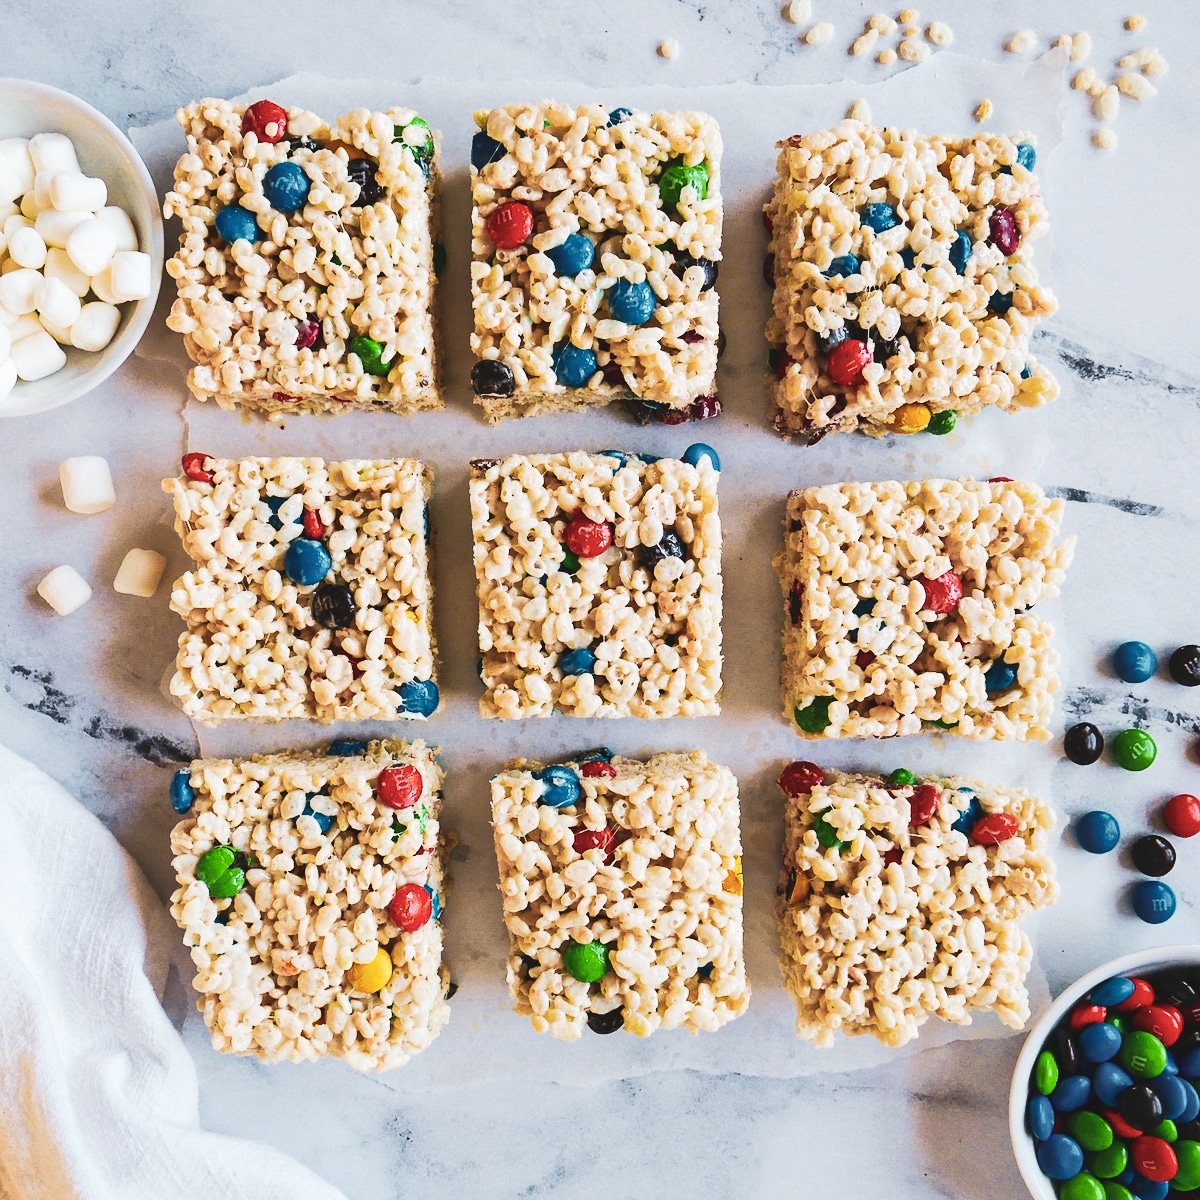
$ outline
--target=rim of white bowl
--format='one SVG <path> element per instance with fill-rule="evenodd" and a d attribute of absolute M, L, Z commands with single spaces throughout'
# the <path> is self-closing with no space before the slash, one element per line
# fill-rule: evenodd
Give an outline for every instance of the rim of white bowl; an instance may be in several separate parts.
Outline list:
<path fill-rule="evenodd" d="M 1035 1200 L 1056 1200 L 1056 1193 L 1050 1180 L 1041 1173 L 1036 1161 L 1035 1144 L 1025 1125 L 1030 1079 L 1035 1059 L 1053 1028 L 1072 1005 L 1096 986 L 1110 978 L 1142 969 L 1167 969 L 1174 965 L 1200 965 L 1200 945 L 1187 943 L 1144 949 L 1112 959 L 1080 977 L 1060 994 L 1029 1031 L 1013 1072 L 1009 1100 L 1009 1125 L 1010 1139 L 1019 1170 L 1026 1187 Z"/>
<path fill-rule="evenodd" d="M 137 302 L 128 322 L 114 341 L 98 354 L 94 368 L 83 373 L 63 396 L 27 406 L 0 410 L 0 417 L 9 418 L 35 415 L 70 403 L 91 391 L 115 372 L 130 356 L 147 328 L 156 306 L 162 280 L 164 256 L 164 231 L 157 190 L 144 161 L 123 131 L 103 113 L 78 96 L 51 85 L 18 77 L 4 76 L 0 78 L 0 93 L 7 89 L 22 90 L 35 96 L 59 101 L 77 109 L 92 120 L 115 141 L 126 157 L 145 198 L 150 216 L 150 245 L 147 249 L 152 261 L 152 292 L 143 300 Z"/>

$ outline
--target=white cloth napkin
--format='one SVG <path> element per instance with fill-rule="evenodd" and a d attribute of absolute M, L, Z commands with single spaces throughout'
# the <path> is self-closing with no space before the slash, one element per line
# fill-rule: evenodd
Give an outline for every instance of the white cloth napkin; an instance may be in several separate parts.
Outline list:
<path fill-rule="evenodd" d="M 258 1144 L 206 1132 L 199 1127 L 197 1077 L 193 1062 L 158 1000 L 176 930 L 138 867 L 100 823 L 48 776 L 0 746 L 0 1198 L 14 1200 L 345 1200 L 344 1194 L 282 1154 Z"/>

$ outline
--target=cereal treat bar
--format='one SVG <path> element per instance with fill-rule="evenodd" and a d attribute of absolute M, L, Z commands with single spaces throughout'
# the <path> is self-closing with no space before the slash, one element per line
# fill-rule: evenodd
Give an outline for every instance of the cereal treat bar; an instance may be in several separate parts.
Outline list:
<path fill-rule="evenodd" d="M 778 432 L 815 442 L 830 432 L 859 429 L 868 434 L 950 432 L 958 418 L 995 405 L 1009 412 L 1041 405 L 1058 395 L 1057 382 L 1029 354 L 1030 337 L 1039 319 L 1057 311 L 1057 301 L 1039 282 L 1032 260 L 1032 245 L 1049 227 L 1033 169 L 1037 157 L 1032 139 L 981 133 L 963 140 L 878 128 L 849 119 L 836 128 L 781 141 L 775 190 L 763 213 L 771 238 L 766 273 L 774 289 L 774 312 L 766 334 L 772 346 L 774 424 Z"/>
<path fill-rule="evenodd" d="M 449 1018 L 449 978 L 442 964 L 441 907 L 444 842 L 438 823 L 442 774 L 432 751 L 423 742 L 334 742 L 326 756 L 297 752 L 233 760 L 199 760 L 177 772 L 171 784 L 171 803 L 183 816 L 171 837 L 177 883 L 170 907 L 195 964 L 199 1008 L 218 1051 L 255 1055 L 266 1061 L 342 1058 L 361 1071 L 400 1066 L 431 1043 Z"/>
<path fill-rule="evenodd" d="M 716 290 L 722 219 L 719 167 L 722 147 L 717 121 L 700 112 L 648 113 L 593 104 L 577 107 L 546 101 L 479 112 L 472 150 L 474 355 L 473 388 L 488 420 L 604 405 L 617 398 L 633 398 L 695 418 L 713 414 L 719 333 Z"/>
<path fill-rule="evenodd" d="M 327 462 L 315 457 L 216 459 L 200 452 L 183 456 L 184 477 L 165 480 L 162 487 L 174 497 L 175 527 L 195 566 L 174 583 L 170 607 L 185 619 L 170 689 L 188 716 L 207 724 L 220 719 L 424 720 L 439 707 L 426 508 L 432 473 L 415 459 Z"/>
<path fill-rule="evenodd" d="M 471 466 L 470 490 L 479 609 L 480 676 L 486 689 L 479 706 L 484 717 L 514 718 L 550 715 L 554 711 L 581 717 L 662 717 L 718 714 L 721 683 L 721 531 L 717 508 L 718 460 L 712 448 L 696 444 L 678 460 L 610 451 L 511 456 L 503 460 L 475 460 Z"/>
<path fill-rule="evenodd" d="M 802 737 L 886 737 L 939 729 L 975 739 L 1048 740 L 1058 657 L 1051 647 L 1052 628 L 1031 610 L 1039 601 L 1057 596 L 1073 553 L 1074 537 L 1056 543 L 1063 506 L 1030 482 L 962 480 L 829 484 L 792 492 L 788 498 L 785 541 L 775 559 L 786 607 L 782 677 L 784 712 Z"/>
<path fill-rule="evenodd" d="M 1017 926 L 1022 917 L 1057 900 L 1058 887 L 1046 844 L 1055 823 L 1053 810 L 1026 792 L 954 777 L 916 777 L 902 768 L 885 780 L 876 776 L 825 771 L 809 761 L 789 764 L 779 781 L 786 798 L 783 868 L 776 908 L 784 983 L 797 1003 L 797 1035 L 824 1047 L 832 1046 L 834 1033 L 872 1034 L 888 1046 L 900 1046 L 912 1039 L 931 1014 L 964 1026 L 971 1022 L 970 1010 L 993 1011 L 1009 1028 L 1020 1029 L 1030 1017 L 1025 981 L 1033 958 L 1028 937 Z"/>
<path fill-rule="evenodd" d="M 645 762 L 612 756 L 602 749 L 553 766 L 517 759 L 492 779 L 492 815 L 506 924 L 511 938 L 508 981 L 518 1014 L 530 1017 L 535 1030 L 566 1040 L 579 1039 L 585 1026 L 602 1035 L 622 1028 L 641 1037 L 661 1029 L 715 1030 L 744 1012 L 750 995 L 742 954 L 742 878 L 737 781 L 729 769 L 709 762 L 703 752 L 658 755 Z"/>
<path fill-rule="evenodd" d="M 440 406 L 434 311 L 439 183 L 434 136 L 427 123 L 410 109 L 354 110 L 331 127 L 312 113 L 262 100 L 247 107 L 207 98 L 176 113 L 187 137 L 187 150 L 175 168 L 175 189 L 167 194 L 163 213 L 182 219 L 179 251 L 166 263 L 179 291 L 166 323 L 183 337 L 194 366 L 187 379 L 196 398 L 273 413 L 374 408 L 406 413 Z"/>

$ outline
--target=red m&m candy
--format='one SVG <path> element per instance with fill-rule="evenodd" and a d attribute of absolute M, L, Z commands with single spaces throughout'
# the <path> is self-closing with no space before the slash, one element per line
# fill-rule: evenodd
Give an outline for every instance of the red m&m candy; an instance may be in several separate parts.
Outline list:
<path fill-rule="evenodd" d="M 377 792 L 381 803 L 390 808 L 400 810 L 414 806 L 420 798 L 423 788 L 423 781 L 419 770 L 413 764 L 403 764 L 386 768 L 380 773 L 377 783 Z"/>
<path fill-rule="evenodd" d="M 262 100 L 251 105 L 245 110 L 242 121 L 242 134 L 253 132 L 259 142 L 276 143 L 287 135 L 288 118 L 287 111 L 279 105 L 267 100 Z"/>
<path fill-rule="evenodd" d="M 991 813 L 980 818 L 971 829 L 971 840 L 980 845 L 996 845 L 1017 835 L 1019 827 L 1017 819 L 1012 815 L 1005 813 Z"/>
<path fill-rule="evenodd" d="M 1179 1009 L 1164 1005 L 1150 1005 L 1137 1010 L 1129 1020 L 1133 1028 L 1151 1033 L 1167 1047 L 1173 1046 L 1183 1032 L 1184 1018 Z"/>
<path fill-rule="evenodd" d="M 611 863 L 616 843 L 616 835 L 614 830 L 607 826 L 600 830 L 580 829 L 575 832 L 573 840 L 573 847 L 577 853 L 583 854 L 592 849 L 600 849 L 604 855 L 604 862 Z"/>
<path fill-rule="evenodd" d="M 940 797 L 936 787 L 927 784 L 916 787 L 909 801 L 910 812 L 909 825 L 914 827 L 927 824 L 935 814 L 939 805 Z"/>
<path fill-rule="evenodd" d="M 592 558 L 601 555 L 613 544 L 613 529 L 608 523 L 591 521 L 581 514 L 575 514 L 567 524 L 564 533 L 564 539 L 569 549 L 580 558 Z"/>
<path fill-rule="evenodd" d="M 1137 1172 L 1145 1178 L 1155 1182 L 1167 1182 L 1174 1178 L 1178 1172 L 1178 1161 L 1174 1150 L 1171 1145 L 1162 1138 L 1144 1135 L 1134 1139 L 1130 1149 L 1129 1160 Z"/>
<path fill-rule="evenodd" d="M 1070 1014 L 1069 1025 L 1072 1031 L 1076 1032 L 1088 1025 L 1103 1023 L 1108 1012 L 1104 1006 L 1083 1004 L 1076 1007 Z"/>
<path fill-rule="evenodd" d="M 302 522 L 305 536 L 314 540 L 319 540 L 325 535 L 325 528 L 316 509 L 306 507 L 303 512 L 303 518 Z"/>
<path fill-rule="evenodd" d="M 487 217 L 486 224 L 488 235 L 496 246 L 501 249 L 514 249 L 525 243 L 533 233 L 534 225 L 534 215 L 528 205 L 518 201 L 510 201 L 499 206 Z"/>
<path fill-rule="evenodd" d="M 872 360 L 872 351 L 865 341 L 857 339 L 845 339 L 830 352 L 828 363 L 829 376 L 835 384 L 842 387 L 851 387 L 860 385 L 863 381 L 863 371 Z"/>
<path fill-rule="evenodd" d="M 583 777 L 590 778 L 602 777 L 615 778 L 618 774 L 617 768 L 610 763 L 601 759 L 584 762 L 581 766 L 581 773 Z"/>
<path fill-rule="evenodd" d="M 186 477 L 198 482 L 212 483 L 214 477 L 212 472 L 205 466 L 212 456 L 199 452 L 190 452 L 182 456 L 181 465 Z"/>
<path fill-rule="evenodd" d="M 962 580 L 956 573 L 950 571 L 934 579 L 919 577 L 917 581 L 922 585 L 925 595 L 923 608 L 940 615 L 950 613 L 957 607 L 963 596 Z"/>
<path fill-rule="evenodd" d="M 816 764 L 809 761 L 797 761 L 787 765 L 777 783 L 788 796 L 800 796 L 810 793 L 814 787 L 824 785 L 826 779 L 823 770 Z"/>
<path fill-rule="evenodd" d="M 1171 833 L 1178 837 L 1188 838 L 1200 833 L 1200 798 L 1190 794 L 1181 794 L 1173 797 L 1166 805 L 1163 811 L 1163 819 Z"/>
<path fill-rule="evenodd" d="M 399 887 L 388 905 L 388 913 L 391 920 L 402 930 L 412 932 L 420 928 L 428 922 L 432 914 L 432 899 L 429 892 L 420 884 L 408 883 Z"/>
<path fill-rule="evenodd" d="M 1128 998 L 1113 1007 L 1116 1012 L 1131 1012 L 1153 1004 L 1155 997 L 1154 989 L 1145 980 L 1134 977 L 1130 977 L 1134 985 L 1134 990 Z"/>

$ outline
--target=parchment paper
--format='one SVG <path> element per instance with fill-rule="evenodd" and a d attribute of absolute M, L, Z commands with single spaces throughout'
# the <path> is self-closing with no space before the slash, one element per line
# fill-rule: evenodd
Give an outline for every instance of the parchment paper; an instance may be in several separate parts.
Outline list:
<path fill-rule="evenodd" d="M 431 80 L 411 86 L 296 75 L 245 96 L 298 104 L 330 117 L 358 106 L 412 105 L 442 134 L 443 234 L 449 253 L 441 290 L 449 405 L 445 412 L 406 418 L 375 414 L 288 418 L 283 426 L 185 400 L 183 343 L 157 319 L 138 353 L 178 376 L 183 448 L 216 454 L 417 455 L 435 471 L 436 616 L 444 709 L 431 723 L 396 726 L 228 725 L 197 733 L 205 756 L 317 746 L 332 736 L 422 735 L 441 748 L 447 779 L 443 824 L 459 834 L 445 921 L 448 961 L 458 986 L 450 1026 L 429 1051 L 379 1081 L 399 1091 L 422 1091 L 489 1079 L 539 1079 L 579 1085 L 675 1068 L 784 1077 L 868 1067 L 959 1038 L 1009 1036 L 992 1016 L 963 1028 L 932 1020 L 909 1048 L 890 1051 L 869 1038 L 839 1039 L 835 1048 L 821 1052 L 795 1039 L 793 1006 L 780 981 L 772 906 L 780 853 L 782 808 L 774 779 L 793 757 L 813 757 L 832 767 L 959 772 L 1048 794 L 1054 753 L 1043 746 L 985 745 L 938 735 L 870 742 L 801 743 L 782 720 L 778 694 L 780 595 L 769 561 L 780 539 L 784 497 L 790 488 L 824 481 L 999 474 L 1037 479 L 1049 447 L 1043 415 L 984 413 L 947 437 L 871 438 L 834 435 L 810 450 L 782 442 L 767 428 L 764 327 L 770 300 L 760 272 L 766 244 L 759 209 L 772 184 L 776 139 L 836 123 L 858 95 L 867 98 L 876 122 L 967 134 L 974 127 L 969 115 L 984 95 L 996 105 L 989 127 L 1035 134 L 1044 186 L 1060 136 L 1065 52 L 1056 51 L 1029 65 L 992 64 L 943 53 L 878 85 L 667 87 L 626 88 L 602 100 L 648 108 L 701 108 L 719 117 L 724 139 L 725 240 L 718 287 L 728 347 L 718 373 L 723 416 L 688 428 L 638 427 L 614 411 L 514 421 L 492 430 L 477 414 L 469 389 L 469 148 L 473 110 L 525 98 L 595 99 L 595 93 L 566 82 L 461 83 Z M 644 1041 L 620 1035 L 564 1044 L 538 1034 L 512 1013 L 503 978 L 506 947 L 487 812 L 489 775 L 516 753 L 548 759 L 599 743 L 635 755 L 699 746 L 740 778 L 745 854 L 747 964 L 754 991 L 749 1012 L 716 1034 L 659 1033 Z M 479 718 L 466 461 L 474 455 L 617 446 L 677 455 L 693 441 L 707 441 L 720 452 L 725 586 L 723 714 L 716 718 L 655 722 L 552 719 L 502 723 Z M 131 133 L 162 191 L 184 142 L 178 125 L 166 121 Z M 1049 1002 L 1044 975 L 1036 963 L 1029 984 L 1034 1012 Z M 1048 238 L 1039 245 L 1039 269 L 1047 275 Z"/>

